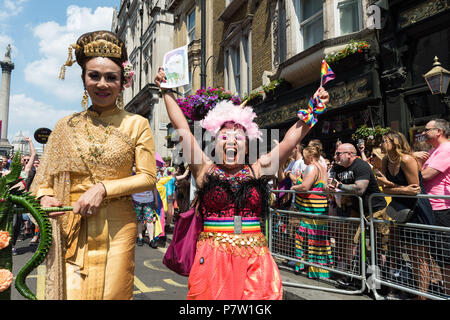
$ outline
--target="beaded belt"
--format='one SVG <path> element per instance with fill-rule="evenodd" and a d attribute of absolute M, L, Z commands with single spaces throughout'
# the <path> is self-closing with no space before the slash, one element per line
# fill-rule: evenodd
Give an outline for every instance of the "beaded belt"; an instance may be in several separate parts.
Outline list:
<path fill-rule="evenodd" d="M 211 239 L 218 244 L 223 244 L 230 245 L 237 248 L 237 247 L 241 248 L 243 247 L 247 248 L 262 247 L 267 247 L 267 241 L 265 237 L 262 233 L 252 234 L 234 234 L 222 233 L 206 232 L 202 232 L 199 236 L 198 241 L 206 240 Z"/>
<path fill-rule="evenodd" d="M 204 219 L 204 227 L 203 232 L 230 233 L 239 234 L 244 233 L 254 233 L 261 232 L 260 223 L 260 219 L 256 217 L 249 218 L 238 216 L 233 217 L 235 218 L 210 218 Z"/>

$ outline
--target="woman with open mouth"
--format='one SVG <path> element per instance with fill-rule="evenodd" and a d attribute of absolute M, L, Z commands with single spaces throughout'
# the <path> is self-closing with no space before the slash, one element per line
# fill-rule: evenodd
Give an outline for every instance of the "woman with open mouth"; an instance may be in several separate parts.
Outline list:
<path fill-rule="evenodd" d="M 248 164 L 249 142 L 261 138 L 262 134 L 254 120 L 256 115 L 250 107 L 236 105 L 229 101 L 221 101 L 212 109 L 200 123 L 203 128 L 215 137 L 214 157 L 208 157 L 191 133 L 186 117 L 178 105 L 174 96 L 169 90 L 162 90 L 169 117 L 180 138 L 184 159 L 189 165 L 197 186 L 198 213 L 203 216 L 203 232 L 199 235 L 194 263 L 190 272 L 188 284 L 189 289 L 187 300 L 282 300 L 282 284 L 278 268 L 269 251 L 266 238 L 261 232 L 260 219 L 269 215 L 269 193 L 268 182 L 276 173 L 280 163 L 284 163 L 293 149 L 305 136 L 316 122 L 315 113 L 323 112 L 330 95 L 321 87 L 311 100 L 309 110 L 299 110 L 299 120 L 290 128 L 281 142 L 267 154 L 262 156 L 252 164 Z M 164 70 L 160 68 L 154 82 L 159 86 L 166 81 Z"/>

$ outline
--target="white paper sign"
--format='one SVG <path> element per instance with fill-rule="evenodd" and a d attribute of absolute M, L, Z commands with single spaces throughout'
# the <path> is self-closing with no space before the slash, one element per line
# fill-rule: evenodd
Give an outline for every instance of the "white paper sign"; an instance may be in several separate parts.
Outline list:
<path fill-rule="evenodd" d="M 184 86 L 189 84 L 188 54 L 188 46 L 184 46 L 173 50 L 165 54 L 163 63 L 163 67 L 166 74 L 167 82 L 161 84 L 161 87 L 166 88 L 174 88 Z"/>

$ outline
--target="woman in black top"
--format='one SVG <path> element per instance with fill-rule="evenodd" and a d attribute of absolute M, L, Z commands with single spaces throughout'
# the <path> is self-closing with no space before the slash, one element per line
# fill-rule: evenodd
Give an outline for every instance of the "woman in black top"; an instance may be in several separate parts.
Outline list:
<path fill-rule="evenodd" d="M 382 162 L 382 169 L 377 178 L 385 193 L 392 194 L 416 195 L 420 193 L 426 193 L 423 187 L 419 161 L 412 154 L 411 149 L 404 136 L 400 132 L 390 131 L 382 137 L 382 150 L 387 153 Z M 415 233 L 408 227 L 402 227 L 400 231 L 400 245 L 405 247 L 411 260 L 416 280 L 421 291 L 426 292 L 430 283 L 430 277 L 431 257 L 429 251 L 430 232 L 426 230 L 415 230 Z M 414 208 L 414 214 L 408 223 L 425 224 L 429 225 L 434 224 L 431 205 L 428 199 L 402 198 L 392 198 L 410 208 Z M 419 299 L 424 299 L 424 297 L 419 297 Z"/>

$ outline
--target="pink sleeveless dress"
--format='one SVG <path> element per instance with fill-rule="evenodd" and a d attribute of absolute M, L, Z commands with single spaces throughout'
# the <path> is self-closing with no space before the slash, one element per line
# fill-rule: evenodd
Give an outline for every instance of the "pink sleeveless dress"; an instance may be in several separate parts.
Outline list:
<path fill-rule="evenodd" d="M 204 228 L 199 237 L 196 254 L 189 278 L 188 284 L 189 290 L 187 300 L 282 300 L 282 288 L 281 279 L 278 268 L 269 251 L 266 238 L 261 232 L 260 225 L 260 218 L 268 213 L 269 203 L 269 191 L 266 178 L 257 179 L 252 176 L 250 167 L 246 166 L 237 174 L 231 177 L 216 166 L 212 174 L 207 176 L 204 185 L 197 192 L 200 203 L 199 210 L 204 220 Z M 233 223 L 236 219 L 242 222 Z"/>

